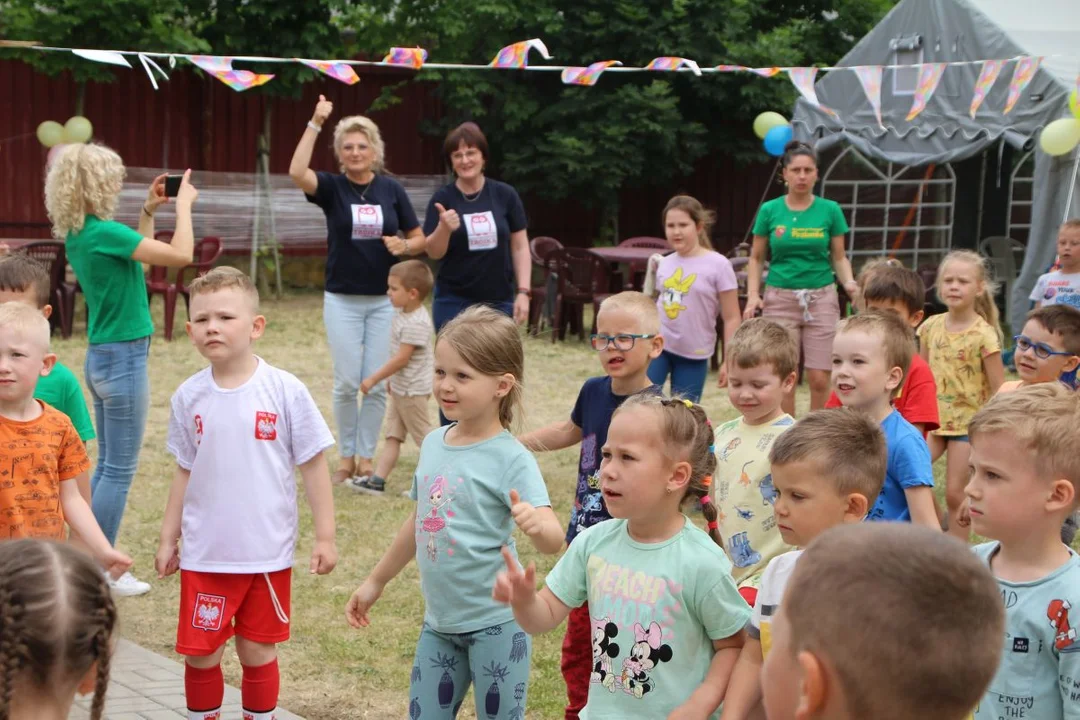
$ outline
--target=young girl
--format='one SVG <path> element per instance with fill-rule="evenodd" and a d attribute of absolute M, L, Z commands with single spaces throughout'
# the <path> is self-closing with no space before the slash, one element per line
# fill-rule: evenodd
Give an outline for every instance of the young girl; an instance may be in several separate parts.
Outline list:
<path fill-rule="evenodd" d="M 503 313 L 481 305 L 467 310 L 445 325 L 436 340 L 434 392 L 440 407 L 452 424 L 433 431 L 424 439 L 410 495 L 418 503 L 399 531 L 388 551 L 349 601 L 345 615 L 354 628 L 369 626 L 368 612 L 387 584 L 416 556 L 426 608 L 423 627 L 417 645 L 409 695 L 409 717 L 455 718 L 472 678 L 477 683 L 476 710 L 479 717 L 506 719 L 524 717 L 532 641 L 514 620 L 512 611 L 491 599 L 490 580 L 503 564 L 498 549 L 506 543 L 515 523 L 540 552 L 553 554 L 563 547 L 563 530 L 553 511 L 535 458 L 507 431 L 521 403 L 524 353 L 515 322 Z"/>
<path fill-rule="evenodd" d="M 601 488 L 612 518 L 582 531 L 546 579 L 546 587 L 536 592 L 534 565 L 523 572 L 508 549 L 504 551 L 506 569 L 497 576 L 493 597 L 512 606 L 515 617 L 527 633 L 544 633 L 558 626 L 572 609 L 588 601 L 593 627 L 593 668 L 586 712 L 590 717 L 711 718 L 723 698 L 751 610 L 738 593 L 731 575 L 732 566 L 720 546 L 716 507 L 708 495 L 716 463 L 712 429 L 700 405 L 641 393 L 628 399 L 612 418 L 600 472 Z M 686 499 L 701 504 L 709 528 L 707 536 L 679 511 Z"/>
<path fill-rule="evenodd" d="M 741 321 L 737 293 L 737 280 L 730 261 L 712 248 L 708 234 L 714 216 L 692 197 L 679 195 L 669 201 L 662 215 L 667 240 L 675 251 L 660 260 L 656 270 L 655 289 L 665 347 L 660 357 L 650 364 L 648 374 L 653 383 L 663 386 L 670 374 L 672 394 L 699 401 L 703 391 L 709 360 L 715 351 L 717 316 L 723 319 L 725 348 Z M 726 366 L 721 362 L 718 379 L 721 387 L 726 385 Z"/>
<path fill-rule="evenodd" d="M 107 579 L 90 557 L 67 545 L 32 539 L 0 542 L 0 720 L 65 720 L 68 716 L 76 693 L 94 692 L 90 716 L 92 720 L 100 720 L 103 715 L 116 620 L 116 612 Z"/>
<path fill-rule="evenodd" d="M 960 513 L 964 500 L 964 488 L 967 484 L 970 447 L 967 435 L 968 423 L 977 410 L 997 391 L 1004 379 L 1004 368 L 1001 356 L 1001 335 L 998 310 L 994 301 L 995 288 L 983 257 L 969 249 L 949 252 L 939 266 L 936 285 L 937 296 L 946 306 L 948 312 L 930 317 L 919 327 L 920 353 L 929 364 L 936 380 L 940 421 L 940 427 L 929 435 L 928 440 L 934 462 L 947 452 L 946 497 L 950 533 L 966 542 L 970 532 Z"/>

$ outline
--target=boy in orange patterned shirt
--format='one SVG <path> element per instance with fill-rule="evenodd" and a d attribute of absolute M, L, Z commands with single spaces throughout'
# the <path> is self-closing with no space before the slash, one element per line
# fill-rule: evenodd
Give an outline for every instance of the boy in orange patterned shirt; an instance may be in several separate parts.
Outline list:
<path fill-rule="evenodd" d="M 27 537 L 63 540 L 65 519 L 98 561 L 115 576 L 127 570 L 133 562 L 129 557 L 113 549 L 98 525 L 87 502 L 79 492 L 78 479 L 86 474 L 90 465 L 81 440 L 66 415 L 33 397 L 38 379 L 49 373 L 57 357 L 49 352 L 50 324 L 39 311 L 21 303 L 0 303 L 0 534 L 3 539 Z"/>

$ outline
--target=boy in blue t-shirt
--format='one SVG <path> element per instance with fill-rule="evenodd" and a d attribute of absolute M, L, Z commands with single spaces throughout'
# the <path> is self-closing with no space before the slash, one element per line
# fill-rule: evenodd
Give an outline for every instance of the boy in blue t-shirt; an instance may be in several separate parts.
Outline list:
<path fill-rule="evenodd" d="M 973 532 L 992 540 L 973 548 L 996 578 L 1004 605 L 1003 655 L 998 670 L 975 711 L 975 720 L 996 720 L 1003 717 L 1024 717 L 1042 720 L 1080 720 L 1080 557 L 1060 540 L 1059 533 L 1064 519 L 1077 510 L 1080 479 L 1080 396 L 1058 383 L 1042 383 L 995 396 L 970 420 L 971 476 L 965 489 Z"/>
<path fill-rule="evenodd" d="M 592 336 L 592 346 L 597 352 L 606 376 L 586 379 L 568 421 L 558 422 L 518 438 L 526 447 L 534 452 L 564 449 L 580 443 L 581 449 L 574 505 L 566 536 L 567 543 L 571 543 L 579 532 L 610 518 L 603 500 L 598 479 L 602 448 L 606 442 L 608 429 L 614 411 L 630 396 L 643 391 L 659 392 L 659 388 L 648 379 L 647 371 L 650 362 L 661 354 L 663 347 L 658 314 L 654 302 L 642 292 L 626 291 L 609 297 L 601 304 L 597 318 L 597 334 Z M 570 611 L 562 652 L 561 669 L 567 685 L 568 703 L 565 718 L 575 720 L 587 701 L 593 658 L 592 647 L 592 625 L 587 604 Z"/>
<path fill-rule="evenodd" d="M 847 318 L 837 326 L 832 355 L 832 385 L 842 404 L 864 412 L 880 425 L 887 442 L 888 459 L 884 487 L 868 515 L 867 520 L 908 521 L 941 530 L 933 494 L 934 479 L 929 449 L 921 433 L 892 407 L 892 399 L 902 385 L 915 351 L 914 337 L 910 327 L 894 313 L 878 310 L 869 310 L 861 314 Z"/>

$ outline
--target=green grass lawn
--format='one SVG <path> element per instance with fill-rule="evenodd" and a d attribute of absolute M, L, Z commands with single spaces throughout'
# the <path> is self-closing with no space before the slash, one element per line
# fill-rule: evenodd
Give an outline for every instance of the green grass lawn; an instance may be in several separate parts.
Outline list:
<path fill-rule="evenodd" d="M 375 564 L 410 509 L 410 502 L 398 494 L 407 487 L 417 459 L 417 447 L 406 444 L 385 498 L 372 498 L 341 488 L 335 490 L 339 564 L 331 576 L 313 577 L 305 572 L 313 538 L 309 512 L 301 492 L 301 528 L 293 593 L 292 640 L 281 647 L 282 688 L 281 706 L 313 720 L 407 717 L 407 692 L 414 648 L 424 612 L 415 565 L 411 565 L 389 587 L 372 612 L 372 627 L 354 632 L 344 621 L 344 605 L 355 587 Z M 151 408 L 138 473 L 132 488 L 118 545 L 135 557 L 135 574 L 155 586 L 148 596 L 120 599 L 123 636 L 159 653 L 172 657 L 177 619 L 179 575 L 158 582 L 153 572 L 153 560 L 174 462 L 165 449 L 170 396 L 181 382 L 205 364 L 184 336 L 181 311 L 177 339 L 167 344 L 159 331 L 150 348 Z M 306 384 L 332 427 L 331 365 L 321 317 L 321 295 L 305 294 L 262 303 L 269 324 L 256 350 L 267 362 L 296 374 Z M 583 380 L 601 372 L 593 352 L 577 340 L 552 345 L 549 338 L 527 338 L 526 412 L 519 432 L 568 417 Z M 561 718 L 565 693 L 558 665 L 562 634 L 559 630 L 535 639 L 528 718 Z M 556 513 L 564 520 L 568 518 L 576 482 L 577 448 L 538 456 Z M 74 339 L 54 341 L 54 352 L 81 377 L 86 345 L 84 329 Z M 703 403 L 715 424 L 736 415 L 710 374 Z M 552 566 L 556 558 L 536 555 L 527 541 L 518 541 L 525 562 L 535 558 L 542 577 Z M 240 667 L 231 651 L 226 654 L 226 681 L 239 686 Z M 799 414 L 806 412 L 808 395 L 803 388 L 799 396 Z M 471 697 L 463 706 L 462 717 L 474 717 Z M 936 469 L 940 501 L 943 462 Z M 160 328 L 161 306 L 153 307 Z"/>

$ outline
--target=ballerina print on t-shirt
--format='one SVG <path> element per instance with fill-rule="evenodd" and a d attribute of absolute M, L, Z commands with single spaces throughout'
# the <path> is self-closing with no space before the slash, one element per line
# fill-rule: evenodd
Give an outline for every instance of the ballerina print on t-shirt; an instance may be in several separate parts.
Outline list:
<path fill-rule="evenodd" d="M 444 476 L 438 475 L 434 479 L 428 491 L 427 498 L 430 508 L 420 523 L 420 532 L 427 534 L 427 556 L 433 562 L 437 561 L 439 548 L 439 536 L 443 534 L 446 529 L 448 520 L 454 516 L 454 512 L 450 508 L 450 503 L 453 498 L 448 484 Z M 448 556 L 453 556 L 453 548 L 447 546 L 446 551 Z"/>

